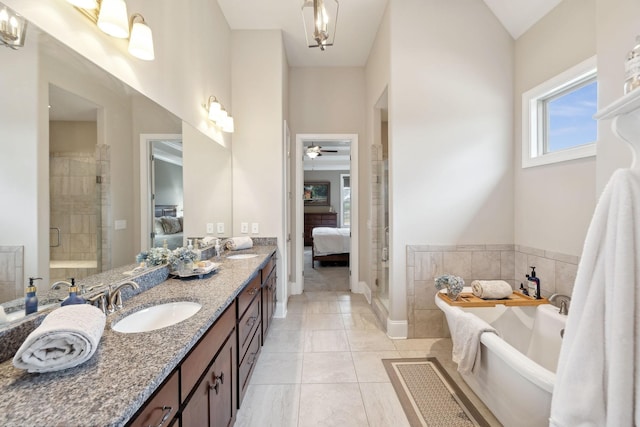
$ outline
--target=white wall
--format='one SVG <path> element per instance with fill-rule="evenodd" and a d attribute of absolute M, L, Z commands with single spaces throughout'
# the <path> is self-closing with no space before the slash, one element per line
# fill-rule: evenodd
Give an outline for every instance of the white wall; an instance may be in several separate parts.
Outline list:
<path fill-rule="evenodd" d="M 451 245 L 456 244 L 500 244 L 513 242 L 513 41 L 482 0 L 405 0 L 390 3 L 391 57 L 389 101 L 391 214 L 391 283 L 389 315 L 392 322 L 407 319 L 406 258 L 406 245 L 417 244 Z"/>
<path fill-rule="evenodd" d="M 35 196 L 40 191 L 48 191 L 48 149 L 42 156 L 38 156 L 39 150 L 38 127 L 39 121 L 38 101 L 39 95 L 38 72 L 38 50 L 36 44 L 26 45 L 19 51 L 4 48 L 0 50 L 0 63 L 12 65 L 0 67 L 0 92 L 3 100 L 12 102 L 0 102 L 0 115 L 4 124 L 0 128 L 0 197 L 4 207 L 0 224 L 0 234 L 4 246 L 24 246 L 24 277 L 35 276 L 45 270 L 39 269 L 39 259 L 48 259 L 48 244 L 39 251 L 38 236 L 40 232 L 48 234 L 48 224 L 43 224 L 38 221 L 40 208 L 48 212 L 49 206 L 39 206 Z M 47 177 L 47 187 L 41 186 L 41 176 Z"/>
<path fill-rule="evenodd" d="M 290 67 L 289 72 L 289 123 L 293 143 L 297 134 L 357 134 L 359 142 L 358 149 L 359 166 L 365 165 L 368 161 L 369 144 L 365 138 L 365 88 L 364 67 L 332 67 L 312 68 Z M 365 177 L 359 168 L 360 183 L 364 183 L 358 188 L 359 202 L 360 216 L 362 219 L 369 208 L 362 199 L 368 202 L 368 176 Z M 359 278 L 369 274 L 367 251 L 359 249 Z M 292 153 L 293 157 L 301 155 L 301 148 L 292 143 Z M 303 191 L 292 186 L 293 195 L 301 195 Z M 360 246 L 366 241 L 366 234 L 361 234 Z M 361 231 L 367 221 L 360 221 L 359 226 Z M 303 248 L 292 248 L 297 253 L 301 253 Z"/>
<path fill-rule="evenodd" d="M 598 100 L 599 108 L 604 108 L 624 94 L 623 87 L 625 78 L 624 69 L 624 64 L 626 56 L 636 43 L 635 39 L 640 33 L 640 3 L 634 0 L 596 0 L 596 28 L 597 38 L 596 47 L 598 58 L 598 71 L 599 77 Z M 630 166 L 632 157 L 631 151 L 627 144 L 615 136 L 611 130 L 611 120 L 600 122 L 598 128 L 598 136 L 596 170 L 596 194 L 600 194 L 613 172 L 619 168 L 626 168 Z"/>
<path fill-rule="evenodd" d="M 515 91 L 514 95 L 515 119 L 515 155 L 514 159 L 515 181 L 515 244 L 571 255 L 580 255 L 586 231 L 592 215 L 595 203 L 595 157 L 522 169 L 521 165 L 522 139 L 522 94 L 549 79 L 596 54 L 595 0 L 565 0 L 517 40 L 516 44 Z"/>
<path fill-rule="evenodd" d="M 154 162 L 155 168 L 154 176 L 155 188 L 155 200 L 157 204 L 166 204 L 183 206 L 183 170 L 182 166 L 160 160 L 156 158 Z M 177 216 L 183 216 L 179 212 Z"/>

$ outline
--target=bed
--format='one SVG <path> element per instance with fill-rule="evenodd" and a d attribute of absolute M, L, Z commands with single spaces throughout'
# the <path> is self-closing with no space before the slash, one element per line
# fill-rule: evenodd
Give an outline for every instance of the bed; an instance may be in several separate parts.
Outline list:
<path fill-rule="evenodd" d="M 153 247 L 163 247 L 165 240 L 167 243 L 167 247 L 172 250 L 184 246 L 183 222 L 183 218 L 177 216 L 177 205 L 155 205 L 154 218 L 154 236 Z"/>
<path fill-rule="evenodd" d="M 312 267 L 315 268 L 315 261 L 324 262 L 344 262 L 349 263 L 350 249 L 350 228 L 345 228 L 315 227 L 312 231 Z"/>

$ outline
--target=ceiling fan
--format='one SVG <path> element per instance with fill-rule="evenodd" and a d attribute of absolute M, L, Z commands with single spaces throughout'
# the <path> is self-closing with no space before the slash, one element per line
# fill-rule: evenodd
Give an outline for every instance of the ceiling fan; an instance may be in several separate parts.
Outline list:
<path fill-rule="evenodd" d="M 312 145 L 306 148 L 306 156 L 313 159 L 314 158 L 322 155 L 322 153 L 336 153 L 339 151 L 337 150 L 323 150 L 321 146 L 316 145 Z"/>

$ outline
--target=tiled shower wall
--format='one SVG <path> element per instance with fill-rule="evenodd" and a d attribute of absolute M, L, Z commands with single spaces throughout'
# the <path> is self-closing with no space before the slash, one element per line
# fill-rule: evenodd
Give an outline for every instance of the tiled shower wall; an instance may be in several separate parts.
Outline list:
<path fill-rule="evenodd" d="M 50 241 L 51 246 L 50 253 L 51 260 L 98 261 L 99 196 L 97 192 L 96 174 L 96 160 L 93 153 L 76 153 L 64 152 L 50 154 L 50 227 L 52 227 Z M 51 270 L 50 275 L 51 280 L 58 280 L 70 277 L 81 278 L 98 272 L 98 268 L 86 268 L 76 269 L 63 268 Z M 59 229 L 59 235 L 54 229 Z"/>
<path fill-rule="evenodd" d="M 444 315 L 434 302 L 436 291 L 434 284 L 434 278 L 442 274 L 451 274 L 462 277 L 468 286 L 475 279 L 493 280 L 500 279 L 507 281 L 515 289 L 527 281 L 525 276 L 530 270 L 529 266 L 535 266 L 537 275 L 541 282 L 541 293 L 545 296 L 558 293 L 571 296 L 579 257 L 516 245 L 461 245 L 455 246 L 407 245 L 408 338 L 426 338 L 447 337 L 449 333 Z"/>

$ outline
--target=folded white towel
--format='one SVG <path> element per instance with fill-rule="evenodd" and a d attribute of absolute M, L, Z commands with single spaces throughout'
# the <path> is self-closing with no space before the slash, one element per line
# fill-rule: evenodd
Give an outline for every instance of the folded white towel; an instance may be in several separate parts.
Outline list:
<path fill-rule="evenodd" d="M 473 296 L 474 295 L 479 298 L 486 299 L 500 299 L 509 297 L 513 292 L 513 290 L 507 282 L 500 280 L 474 280 L 471 284 Z"/>
<path fill-rule="evenodd" d="M 13 358 L 13 364 L 16 368 L 27 370 L 31 372 L 46 372 L 62 370 L 79 365 L 90 359 L 98 347 L 106 322 L 106 316 L 101 310 L 94 306 L 87 304 L 79 304 L 77 305 L 68 305 L 54 310 L 46 316 L 41 325 L 30 333 Z"/>
<path fill-rule="evenodd" d="M 251 238 L 247 236 L 241 237 L 233 237 L 226 240 L 225 245 L 228 250 L 236 250 L 249 249 L 253 247 L 253 242 Z"/>
<path fill-rule="evenodd" d="M 453 347 L 452 352 L 452 360 L 458 364 L 458 371 L 464 374 L 475 373 L 476 369 L 480 365 L 481 351 L 481 345 L 480 338 L 483 332 L 497 333 L 497 331 L 487 322 L 472 314 L 467 312 L 462 312 L 462 314 L 456 317 L 454 329 L 452 332 Z"/>

